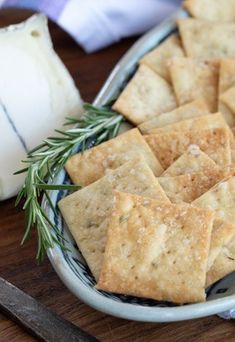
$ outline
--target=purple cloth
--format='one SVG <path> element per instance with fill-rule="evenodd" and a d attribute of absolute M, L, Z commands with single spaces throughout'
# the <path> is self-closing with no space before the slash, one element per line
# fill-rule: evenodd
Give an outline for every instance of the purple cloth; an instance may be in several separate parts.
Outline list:
<path fill-rule="evenodd" d="M 121 38 L 142 33 L 153 27 L 178 8 L 182 0 L 130 0 L 123 2 L 119 0 L 26 0 L 0 0 L 1 7 L 15 7 L 28 8 L 40 12 L 44 12 L 49 18 L 57 23 L 66 31 L 88 52 L 92 52 L 100 49 L 120 40 Z"/>

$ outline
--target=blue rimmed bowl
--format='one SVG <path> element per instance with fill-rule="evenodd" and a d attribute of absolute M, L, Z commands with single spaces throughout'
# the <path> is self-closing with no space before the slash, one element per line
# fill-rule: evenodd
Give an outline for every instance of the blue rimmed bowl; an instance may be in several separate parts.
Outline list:
<path fill-rule="evenodd" d="M 56 213 L 50 209 L 45 197 L 42 204 L 52 222 L 54 222 L 61 234 L 65 239 L 65 245 L 69 250 L 64 250 L 57 246 L 48 250 L 48 256 L 56 272 L 63 282 L 73 294 L 89 305 L 98 310 L 108 314 L 127 319 L 147 322 L 164 322 L 184 320 L 202 317 L 228 310 L 235 307 L 235 272 L 212 286 L 207 291 L 207 298 L 206 302 L 202 303 L 179 306 L 166 302 L 162 302 L 128 296 L 111 294 L 103 291 L 99 291 L 94 287 L 95 281 L 73 239 L 60 213 Z M 177 30 L 176 25 L 177 18 L 187 15 L 182 11 L 180 11 L 160 25 L 149 32 L 136 42 L 133 46 L 124 56 L 116 66 L 107 80 L 94 102 L 95 105 L 100 106 L 116 96 L 125 85 L 135 70 L 137 65 L 137 61 L 147 52 L 167 38 L 171 33 Z M 59 200 L 69 193 L 63 190 L 50 192 L 51 201 L 56 207 Z M 63 169 L 55 178 L 52 183 L 57 184 L 66 184 L 70 182 L 68 177 Z"/>

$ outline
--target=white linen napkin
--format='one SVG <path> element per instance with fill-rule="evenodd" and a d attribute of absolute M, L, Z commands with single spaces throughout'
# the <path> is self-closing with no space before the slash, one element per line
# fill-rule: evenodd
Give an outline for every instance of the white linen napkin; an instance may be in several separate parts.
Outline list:
<path fill-rule="evenodd" d="M 115 0 L 43 0 L 39 1 L 31 0 L 0 0 L 1 7 L 15 7 L 30 8 L 37 11 L 43 12 L 49 16 L 52 20 L 56 22 L 66 31 L 84 48 L 86 52 L 92 52 L 100 49 L 120 40 L 121 38 L 143 33 L 157 24 L 177 9 L 182 0 L 129 0 L 125 1 Z"/>

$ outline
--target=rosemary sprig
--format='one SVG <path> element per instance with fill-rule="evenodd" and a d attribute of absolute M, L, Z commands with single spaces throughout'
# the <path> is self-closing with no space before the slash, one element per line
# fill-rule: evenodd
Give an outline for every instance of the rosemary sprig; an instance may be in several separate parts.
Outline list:
<path fill-rule="evenodd" d="M 57 209 L 52 204 L 48 191 L 59 190 L 77 190 L 80 186 L 70 185 L 53 185 L 47 184 L 48 180 L 53 178 L 61 170 L 71 154 L 79 149 L 83 151 L 87 146 L 88 142 L 94 139 L 94 144 L 96 145 L 104 141 L 116 136 L 119 130 L 123 117 L 112 111 L 107 107 L 98 108 L 89 104 L 84 104 L 84 115 L 80 119 L 68 117 L 65 125 L 77 125 L 65 131 L 59 130 L 55 130 L 58 134 L 58 136 L 46 138 L 43 143 L 32 150 L 27 154 L 27 159 L 23 161 L 28 166 L 14 174 L 26 173 L 26 177 L 22 188 L 18 194 L 16 201 L 17 206 L 23 197 L 25 199 L 24 206 L 26 222 L 25 225 L 25 232 L 21 244 L 23 244 L 30 237 L 32 228 L 37 230 L 38 243 L 37 258 L 39 263 L 43 261 L 47 249 L 53 247 L 57 244 L 64 248 L 63 242 L 63 238 L 59 233 L 58 229 L 48 217 L 45 211 L 40 204 L 41 195 L 45 194 L 48 204 L 55 213 Z M 52 227 L 56 231 L 56 235 L 51 232 Z"/>

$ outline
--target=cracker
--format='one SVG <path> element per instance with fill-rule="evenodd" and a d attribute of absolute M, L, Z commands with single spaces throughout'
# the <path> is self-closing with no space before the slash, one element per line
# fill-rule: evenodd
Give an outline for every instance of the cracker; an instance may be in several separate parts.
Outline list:
<path fill-rule="evenodd" d="M 178 20 L 178 25 L 183 45 L 187 56 L 197 58 L 207 59 L 212 58 L 216 58 L 216 59 L 229 57 L 234 58 L 235 56 L 235 47 L 234 43 L 235 29 L 235 23 L 229 23 L 213 22 L 204 20 L 188 18 Z"/>
<path fill-rule="evenodd" d="M 215 61 L 205 61 L 189 58 L 185 58 L 176 58 L 172 59 L 169 63 L 169 68 L 172 82 L 176 97 L 179 104 L 180 105 L 190 102 L 199 98 L 204 98 L 210 111 L 215 113 L 217 110 L 218 82 L 219 63 Z"/>
<path fill-rule="evenodd" d="M 234 69 L 235 71 L 235 60 L 233 59 L 222 59 L 220 63 L 220 68 L 219 87 L 219 93 L 221 94 L 228 90 L 230 88 L 234 86 L 235 86 Z"/>
<path fill-rule="evenodd" d="M 220 63 L 219 87 L 219 95 L 221 96 L 229 89 L 235 85 L 234 71 L 235 69 L 235 60 L 231 59 L 222 59 Z M 225 119 L 230 127 L 234 126 L 235 124 L 235 116 L 233 112 L 227 107 L 225 103 L 222 102 L 219 97 L 218 103 L 218 107 L 220 112 L 224 115 Z"/>
<path fill-rule="evenodd" d="M 116 170 L 112 171 L 101 179 L 94 183 L 66 197 L 59 202 L 59 207 L 66 222 L 89 267 L 94 275 L 96 279 L 98 279 L 103 257 L 106 240 L 107 223 L 110 215 L 113 202 L 113 189 L 115 189 L 154 198 L 169 203 L 168 199 L 148 165 L 142 160 L 135 160 L 126 163 Z"/>
<path fill-rule="evenodd" d="M 193 101 L 192 102 L 179 107 L 170 112 L 160 114 L 160 115 L 153 118 L 144 122 L 137 127 L 140 129 L 143 134 L 148 134 L 151 129 L 163 127 L 167 125 L 173 124 L 182 120 L 191 119 L 189 118 L 199 117 L 203 115 L 209 114 L 209 111 L 204 100 L 200 99 Z"/>
<path fill-rule="evenodd" d="M 228 176 L 228 172 L 219 170 L 211 171 L 213 170 L 207 170 L 206 174 L 202 172 L 193 174 L 186 174 L 177 176 L 169 177 L 159 177 L 158 180 L 163 189 L 168 197 L 172 203 L 181 203 L 183 202 L 190 203 L 214 186 L 217 183 L 223 179 Z"/>
<path fill-rule="evenodd" d="M 234 116 L 235 116 L 235 99 L 234 101 L 235 94 L 235 86 L 232 87 L 222 94 L 220 96 L 220 100 L 230 109 Z"/>
<path fill-rule="evenodd" d="M 191 15 L 192 16 L 200 19 L 204 19 L 219 22 L 223 21 L 224 22 L 230 22 L 235 21 L 235 0 L 225 0 L 221 1 L 211 0 L 186 0 L 182 3 L 186 10 L 188 10 Z"/>
<path fill-rule="evenodd" d="M 213 227 L 211 237 L 210 248 L 207 267 L 207 272 L 211 269 L 216 259 L 220 253 L 223 247 L 227 245 L 234 236 L 235 238 L 235 225 L 226 222 L 220 219 L 215 219 L 213 223 Z"/>
<path fill-rule="evenodd" d="M 84 152 L 73 155 L 67 162 L 65 166 L 68 173 L 74 183 L 83 186 L 88 185 L 100 178 L 104 176 L 107 169 L 115 169 L 134 157 L 142 155 L 156 176 L 160 175 L 163 170 L 160 164 L 153 154 L 151 150 L 138 130 L 139 129 L 132 129 L 112 139 L 97 146 L 84 151 Z"/>
<path fill-rule="evenodd" d="M 199 130 L 206 129 L 225 128 L 229 128 L 222 114 L 221 113 L 217 113 L 212 115 L 213 114 L 206 115 L 199 117 L 194 118 L 180 121 L 180 122 L 169 125 L 164 126 L 164 127 L 152 129 L 149 133 L 150 134 L 158 134 L 170 132 L 174 132 L 191 131 L 196 129 Z"/>
<path fill-rule="evenodd" d="M 199 302 L 205 300 L 205 293 L 204 289 L 209 248 L 213 217 L 213 213 L 209 211 L 199 211 L 189 206 L 169 204 L 163 204 L 158 201 L 128 194 L 116 192 L 116 199 L 112 217 L 109 224 L 108 235 L 103 265 L 97 287 L 102 290 L 158 300 L 165 300 L 177 303 Z"/>
<path fill-rule="evenodd" d="M 220 182 L 211 189 L 193 202 L 192 205 L 203 208 L 207 208 L 215 211 L 216 215 L 216 218 L 221 219 L 228 222 L 228 223 L 235 224 L 235 205 L 234 207 L 235 199 L 235 176 L 231 176 Z"/>
<path fill-rule="evenodd" d="M 184 56 L 184 52 L 179 38 L 176 34 L 172 34 L 162 43 L 154 49 L 145 55 L 143 57 L 139 62 L 148 66 L 149 67 L 163 78 L 170 82 L 170 77 L 167 65 L 167 60 L 170 58 L 178 56 L 178 57 L 182 57 Z"/>
<path fill-rule="evenodd" d="M 206 281 L 206 286 L 208 286 L 214 283 L 220 279 L 224 277 L 235 270 L 235 234 L 233 234 L 233 235 L 229 242 L 223 245 L 219 254 L 216 258 L 212 266 L 209 270 L 207 274 Z M 233 227 L 234 229 L 234 224 Z"/>
<path fill-rule="evenodd" d="M 235 164 L 235 151 L 233 148 L 231 151 L 231 160 L 232 164 Z"/>
<path fill-rule="evenodd" d="M 223 115 L 226 121 L 230 127 L 231 127 L 235 125 L 235 116 L 229 108 L 219 99 L 218 102 L 218 108 L 219 110 Z"/>
<path fill-rule="evenodd" d="M 146 65 L 141 65 L 134 76 L 119 96 L 113 106 L 113 109 L 121 113 L 130 121 L 134 124 L 137 125 L 145 121 L 154 116 L 158 115 L 163 112 L 170 111 L 176 107 L 176 102 L 172 87 L 168 82 L 157 74 Z"/>
<path fill-rule="evenodd" d="M 198 145 L 201 150 L 207 154 L 213 160 L 219 165 L 223 167 L 231 164 L 231 158 L 229 136 L 229 131 L 224 128 L 220 128 L 216 129 L 184 132 L 176 132 L 157 134 L 150 134 L 145 136 L 146 141 L 150 146 L 155 155 L 161 163 L 163 168 L 166 169 L 182 154 L 185 152 L 190 145 Z"/>
<path fill-rule="evenodd" d="M 217 171 L 218 167 L 214 161 L 205 153 L 201 151 L 197 145 L 192 145 L 188 147 L 187 151 L 180 156 L 174 163 L 170 165 L 168 169 L 167 168 L 161 176 L 162 177 L 176 176 L 195 173 L 202 172 L 206 173 L 210 170 Z"/>

